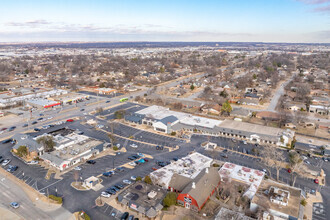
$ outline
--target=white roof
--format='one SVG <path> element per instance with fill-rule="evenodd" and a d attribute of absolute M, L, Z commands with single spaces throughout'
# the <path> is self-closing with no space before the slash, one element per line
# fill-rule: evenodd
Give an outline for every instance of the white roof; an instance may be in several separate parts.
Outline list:
<path fill-rule="evenodd" d="M 164 188 L 168 188 L 170 182 L 174 174 L 178 174 L 185 177 L 192 179 L 194 179 L 201 171 L 210 166 L 213 159 L 196 152 L 180 159 L 179 160 L 159 169 L 151 173 L 150 176 L 153 180 L 153 183 L 156 184 L 163 186 Z"/>
<path fill-rule="evenodd" d="M 60 103 L 58 102 L 46 99 L 38 98 L 34 99 L 32 99 L 28 100 L 28 102 L 33 104 L 43 106 L 55 104 Z"/>
<path fill-rule="evenodd" d="M 250 186 L 248 190 L 244 193 L 244 195 L 251 199 L 252 199 L 260 185 L 262 181 L 265 174 L 263 171 L 261 171 L 245 167 L 235 164 L 227 162 L 220 168 L 219 173 L 222 182 L 224 178 L 227 178 L 237 180 L 246 184 Z"/>
<path fill-rule="evenodd" d="M 211 119 L 203 117 L 196 116 L 185 113 L 180 112 L 172 111 L 167 108 L 160 106 L 159 106 L 154 105 L 147 108 L 141 110 L 137 112 L 136 113 L 159 120 L 169 116 L 174 116 L 178 119 L 180 123 L 192 126 L 200 126 L 209 128 L 213 128 L 221 123 L 223 121 L 219 120 Z"/>

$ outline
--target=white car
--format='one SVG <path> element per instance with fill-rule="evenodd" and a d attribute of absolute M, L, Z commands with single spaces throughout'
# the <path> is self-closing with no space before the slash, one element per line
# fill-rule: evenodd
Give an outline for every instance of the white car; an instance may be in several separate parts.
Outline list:
<path fill-rule="evenodd" d="M 106 192 L 102 192 L 101 195 L 103 197 L 108 198 L 112 195 Z"/>
<path fill-rule="evenodd" d="M 136 181 L 136 178 L 138 177 L 134 176 L 131 176 L 131 180 Z"/>
<path fill-rule="evenodd" d="M 49 120 L 50 120 L 54 117 L 51 116 L 46 119 Z"/>
<path fill-rule="evenodd" d="M 245 145 L 247 145 L 247 141 L 244 140 L 243 143 Z"/>
<path fill-rule="evenodd" d="M 79 171 L 82 169 L 78 166 L 73 169 Z"/>
<path fill-rule="evenodd" d="M 32 160 L 34 161 L 29 161 L 28 164 L 33 165 L 38 164 L 38 161 L 36 161 Z"/>
<path fill-rule="evenodd" d="M 16 209 L 20 207 L 19 203 L 15 202 L 11 202 L 13 203 L 10 203 L 10 206 L 15 209 Z"/>
<path fill-rule="evenodd" d="M 135 144 L 134 144 L 129 145 L 133 148 L 137 148 L 138 146 Z"/>
<path fill-rule="evenodd" d="M 135 167 L 136 165 L 136 163 L 134 161 L 133 161 L 128 164 Z"/>
<path fill-rule="evenodd" d="M 137 153 L 138 156 L 143 157 L 144 157 L 144 154 L 140 153 Z"/>
<path fill-rule="evenodd" d="M 115 145 L 119 148 L 120 146 L 119 142 L 118 144 Z"/>
<path fill-rule="evenodd" d="M 2 166 L 5 166 L 9 164 L 11 160 L 10 159 L 6 159 L 2 162 Z"/>
<path fill-rule="evenodd" d="M 128 185 L 132 183 L 130 180 L 125 179 L 124 181 L 123 179 L 123 183 L 128 184 Z"/>

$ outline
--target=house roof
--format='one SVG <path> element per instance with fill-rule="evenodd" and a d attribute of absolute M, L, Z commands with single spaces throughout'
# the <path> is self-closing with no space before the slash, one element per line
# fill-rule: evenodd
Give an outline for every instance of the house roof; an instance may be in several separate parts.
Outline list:
<path fill-rule="evenodd" d="M 248 116 L 250 113 L 250 111 L 246 109 L 242 108 L 234 108 L 230 114 L 234 116 Z"/>
<path fill-rule="evenodd" d="M 38 152 L 41 147 L 42 149 L 42 146 L 37 143 L 32 136 L 26 134 L 22 134 L 18 133 L 13 136 L 12 139 L 16 141 L 16 143 L 13 147 L 13 149 L 17 149 L 21 146 L 26 146 L 29 150 L 30 152 L 34 151 Z"/>
<path fill-rule="evenodd" d="M 184 189 L 191 181 L 191 179 L 187 177 L 179 175 L 180 174 L 175 173 L 172 177 L 169 184 L 170 187 L 179 191 L 185 190 Z"/>
<path fill-rule="evenodd" d="M 196 201 L 199 207 L 200 208 L 201 208 L 203 204 L 211 194 L 213 190 L 217 187 L 220 181 L 220 177 L 218 173 L 218 168 L 214 167 L 210 167 L 203 170 L 196 178 L 192 180 L 191 184 L 188 185 L 182 192 L 182 194 L 188 194 L 193 197 Z M 192 182 L 196 183 L 194 188 Z"/>

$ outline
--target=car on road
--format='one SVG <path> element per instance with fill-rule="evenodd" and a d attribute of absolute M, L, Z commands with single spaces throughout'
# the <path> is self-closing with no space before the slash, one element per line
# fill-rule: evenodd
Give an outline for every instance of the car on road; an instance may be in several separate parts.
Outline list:
<path fill-rule="evenodd" d="M 10 132 L 16 129 L 16 126 L 13 126 L 9 128 L 8 131 Z"/>
<path fill-rule="evenodd" d="M 112 195 L 111 194 L 104 191 L 104 192 L 101 193 L 101 196 L 107 198 L 108 198 Z"/>
<path fill-rule="evenodd" d="M 130 180 L 124 179 L 123 182 L 125 184 L 130 185 L 132 182 Z"/>
<path fill-rule="evenodd" d="M 39 123 L 37 121 L 33 121 L 31 124 L 33 125 Z"/>
<path fill-rule="evenodd" d="M 310 162 L 306 160 L 305 163 L 310 165 Z"/>
<path fill-rule="evenodd" d="M 28 127 L 28 124 L 25 124 L 21 127 Z"/>
<path fill-rule="evenodd" d="M 41 117 L 40 118 L 36 119 L 40 121 L 44 119 Z"/>
<path fill-rule="evenodd" d="M 32 165 L 38 164 L 38 161 L 33 160 L 28 162 L 26 163 Z"/>
<path fill-rule="evenodd" d="M 79 171 L 82 169 L 78 166 L 73 169 Z"/>
<path fill-rule="evenodd" d="M 224 158 L 228 158 L 228 155 L 224 153 L 221 153 L 220 156 L 222 156 Z"/>
<path fill-rule="evenodd" d="M 86 163 L 91 164 L 95 164 L 97 162 L 94 160 L 87 160 Z"/>
<path fill-rule="evenodd" d="M 83 135 L 85 133 L 82 131 L 77 131 L 78 136 L 79 135 Z"/>
<path fill-rule="evenodd" d="M 289 173 L 293 172 L 292 171 L 289 167 L 287 171 L 289 172 L 287 173 Z"/>
<path fill-rule="evenodd" d="M 85 111 L 85 109 L 81 109 L 80 111 Z"/>
<path fill-rule="evenodd" d="M 129 213 L 127 212 L 125 212 L 121 217 L 120 219 L 123 220 L 127 220 L 128 216 L 129 218 Z"/>
<path fill-rule="evenodd" d="M 104 103 L 110 103 L 110 101 L 108 100 Z"/>
<path fill-rule="evenodd" d="M 137 177 L 135 176 L 131 176 L 131 180 L 136 181 Z"/>
<path fill-rule="evenodd" d="M 66 122 L 73 122 L 75 120 L 71 119 L 67 119 Z"/>
<path fill-rule="evenodd" d="M 12 173 L 13 172 L 17 170 L 18 168 L 18 166 L 15 166 L 9 165 L 7 171 Z"/>
<path fill-rule="evenodd" d="M 34 131 L 38 132 L 42 130 L 38 128 L 34 128 Z"/>
<path fill-rule="evenodd" d="M 318 179 L 314 179 L 314 183 L 317 184 L 319 184 L 319 180 Z"/>
<path fill-rule="evenodd" d="M 19 203 L 15 202 L 11 202 L 13 203 L 10 203 L 10 206 L 15 209 L 16 209 L 20 207 Z"/>
<path fill-rule="evenodd" d="M 45 125 L 41 127 L 44 129 L 47 129 L 51 127 L 49 125 Z"/>
<path fill-rule="evenodd" d="M 54 117 L 51 116 L 46 119 L 49 120 L 50 120 Z"/>
<path fill-rule="evenodd" d="M 1 131 L 3 131 L 7 130 L 7 128 L 2 128 Z"/>
<path fill-rule="evenodd" d="M 11 161 L 10 159 L 5 159 L 2 163 L 1 165 L 4 166 L 8 165 Z"/>

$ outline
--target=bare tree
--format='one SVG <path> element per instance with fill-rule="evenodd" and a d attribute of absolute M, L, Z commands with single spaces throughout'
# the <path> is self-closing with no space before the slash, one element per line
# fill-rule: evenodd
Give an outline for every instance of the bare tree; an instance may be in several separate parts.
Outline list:
<path fill-rule="evenodd" d="M 282 167 L 285 160 L 285 158 L 283 150 L 278 149 L 275 147 L 274 146 L 266 145 L 261 151 L 262 159 L 268 167 L 275 167 L 276 171 L 276 178 L 278 182 L 279 180 L 279 172 Z M 269 170 L 268 170 L 270 174 L 271 177 L 271 171 Z"/>
<path fill-rule="evenodd" d="M 75 184 L 78 185 L 78 182 L 77 182 L 79 178 L 79 171 L 77 170 L 75 170 L 73 174 L 74 174 L 74 176 Z"/>
<path fill-rule="evenodd" d="M 293 151 L 289 153 L 289 159 L 292 172 L 291 174 L 292 176 L 292 187 L 293 185 L 294 187 L 297 176 L 303 174 L 303 170 L 304 164 L 302 159 L 298 153 Z"/>

